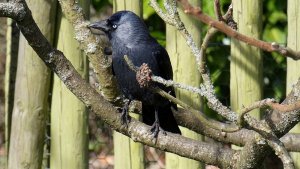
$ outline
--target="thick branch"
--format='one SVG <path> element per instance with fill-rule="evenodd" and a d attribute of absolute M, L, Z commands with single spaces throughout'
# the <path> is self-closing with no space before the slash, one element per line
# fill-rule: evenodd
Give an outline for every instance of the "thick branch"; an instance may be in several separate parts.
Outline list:
<path fill-rule="evenodd" d="M 250 130 L 246 129 L 242 129 L 238 131 L 230 133 L 229 133 L 211 128 L 204 124 L 199 122 L 195 117 L 195 116 L 188 111 L 180 108 L 179 109 L 178 111 L 173 110 L 173 113 L 175 117 L 178 124 L 185 127 L 190 129 L 196 132 L 204 135 L 213 139 L 221 142 L 224 143 L 232 144 L 240 146 L 244 146 L 253 136 L 257 134 L 255 131 Z M 280 139 L 284 144 L 288 151 L 299 152 L 300 152 L 300 134 L 294 134 L 288 133 Z"/>
<path fill-rule="evenodd" d="M 75 29 L 75 38 L 80 44 L 80 49 L 84 50 L 90 61 L 93 67 L 99 81 L 100 82 L 101 92 L 106 99 L 112 102 L 116 102 L 119 95 L 118 88 L 115 80 L 112 74 L 111 61 L 104 53 L 104 50 L 100 44 L 99 46 L 99 40 L 91 32 L 89 28 L 87 28 L 88 23 L 85 19 L 82 8 L 80 7 L 78 3 L 71 2 L 67 0 L 58 0 L 66 17 L 73 25 Z"/>
<path fill-rule="evenodd" d="M 233 158 L 234 152 L 230 150 L 217 148 L 215 145 L 198 142 L 196 142 L 178 135 L 168 133 L 168 136 L 159 135 L 159 140 L 156 145 L 153 143 L 149 133 L 149 127 L 137 121 L 133 120 L 128 129 L 123 127 L 120 122 L 120 118 L 115 108 L 102 97 L 90 86 L 86 83 L 74 69 L 68 60 L 64 57 L 62 53 L 52 48 L 49 43 L 41 33 L 34 21 L 25 2 L 21 1 L 21 5 L 25 6 L 24 10 L 25 14 L 24 17 L 16 18 L 19 27 L 29 43 L 49 68 L 55 72 L 72 92 L 88 106 L 91 110 L 96 112 L 99 116 L 113 128 L 131 137 L 136 140 L 144 143 L 148 145 L 156 147 L 160 149 L 176 153 L 180 155 L 213 164 L 224 167 L 229 167 L 229 161 Z M 269 123 L 274 125 L 276 129 L 276 133 L 279 135 L 284 133 L 299 121 L 299 113 L 296 111 L 282 114 L 278 113 L 277 119 L 273 118 L 270 118 Z M 287 99 L 287 101 L 291 101 L 291 103 L 299 98 L 297 90 L 299 91 L 299 83 L 297 86 Z M 260 147 L 260 149 L 253 148 L 255 153 L 264 152 L 266 147 Z M 10 17 L 15 17 L 19 15 L 12 15 Z M 179 143 L 178 142 L 184 143 L 184 145 Z M 277 124 L 273 122 L 280 122 Z M 192 146 L 186 146 L 190 144 Z"/>
<path fill-rule="evenodd" d="M 257 121 L 250 118 L 248 114 L 245 114 L 244 118 L 246 119 L 251 128 L 255 131 L 260 134 L 255 137 L 255 142 L 251 143 L 253 144 L 262 145 L 266 144 L 263 142 L 265 142 L 274 150 L 276 155 L 281 159 L 285 169 L 293 169 L 294 167 L 293 162 L 288 152 L 280 140 L 279 140 L 270 127 L 265 121 Z M 242 154 L 247 149 L 243 149 L 241 153 Z M 245 163 L 241 165 L 247 165 L 247 163 Z M 245 156 L 244 156 L 244 158 L 249 158 Z M 253 160 L 254 162 L 255 164 L 255 160 Z M 253 155 L 255 154 L 250 154 Z"/>
<path fill-rule="evenodd" d="M 285 135 L 281 138 L 280 137 L 280 141 L 284 143 L 284 145 L 287 149 L 289 151 L 300 152 L 300 135 L 299 133 L 295 134 L 289 133 Z"/>
<path fill-rule="evenodd" d="M 269 146 L 274 150 L 276 155 L 280 158 L 283 164 L 284 169 L 293 169 L 295 168 L 294 165 L 293 161 L 288 152 L 281 141 L 275 137 L 273 137 L 267 140 Z"/>
<path fill-rule="evenodd" d="M 122 125 L 120 116 L 112 104 L 107 101 L 79 75 L 71 64 L 60 51 L 55 50 L 42 34 L 33 19 L 27 6 L 25 1 L 18 2 L 24 6 L 25 18 L 17 22 L 20 29 L 23 34 L 37 54 L 52 71 L 54 71 L 67 87 L 73 93 L 88 107 L 98 115 L 114 129 L 132 138 L 133 140 L 141 142 L 147 145 L 155 147 L 162 150 L 171 152 L 186 157 L 205 162 L 205 163 L 217 165 L 226 168 L 230 167 L 230 160 L 233 156 L 235 152 L 233 150 L 221 148 L 214 144 L 199 142 L 184 137 L 176 134 L 168 133 L 167 135 L 159 134 L 157 144 L 153 139 L 153 137 L 150 131 L 150 127 L 138 121 L 133 119 L 127 128 Z"/>
<path fill-rule="evenodd" d="M 299 110 L 300 109 L 289 112 L 283 113 L 275 110 L 267 115 L 265 119 L 265 120 L 272 129 L 275 134 L 279 138 L 286 133 L 294 126 L 300 121 L 300 117 Z M 248 149 L 252 151 L 252 153 L 239 158 L 243 159 L 247 159 L 247 161 L 240 161 L 240 167 L 249 168 L 254 168 L 263 160 L 264 156 L 262 156 L 262 154 L 271 152 L 270 151 L 270 147 L 264 144 L 259 144 L 258 142 L 252 141 L 252 143 L 247 144 L 244 148 L 244 149 Z M 291 92 L 282 104 L 292 104 L 296 102 L 300 99 L 299 90 L 300 92 L 300 80 L 298 80 L 297 84 L 294 85 L 294 87 Z M 251 137 L 253 138 L 249 140 L 255 140 L 255 137 Z M 243 155 L 243 152 L 241 152 L 241 155 Z"/>
<path fill-rule="evenodd" d="M 199 64 L 199 60 L 201 60 L 199 56 L 198 48 L 194 46 L 193 40 L 189 35 L 188 37 L 189 33 L 186 30 L 183 23 L 182 23 L 176 10 L 176 4 L 172 3 L 167 4 L 170 1 L 165 1 L 165 8 L 168 14 L 159 15 L 165 20 L 171 18 L 173 23 L 171 24 L 173 25 L 181 32 L 186 39 L 188 45 L 191 47 L 192 51 L 196 57 L 196 60 Z M 255 140 L 250 144 L 246 144 L 250 146 L 248 148 L 248 146 L 242 151 L 242 155 L 240 157 L 242 160 L 239 161 L 241 165 L 240 166 L 248 167 L 253 165 L 257 165 L 258 163 L 259 158 L 256 158 L 256 152 L 257 151 L 251 151 L 254 149 L 258 150 L 257 152 L 261 152 L 260 154 L 264 154 L 259 150 L 263 150 L 263 149 L 268 146 L 264 146 L 258 145 L 254 138 L 250 140 Z M 248 116 L 246 120 L 247 123 L 254 129 L 261 134 L 267 133 L 268 134 L 273 133 L 268 124 L 264 123 L 260 125 L 259 121 L 258 121 L 250 116 Z M 200 9 L 195 9 L 190 6 L 186 11 L 189 12 L 188 10 L 194 9 L 199 16 L 204 16 L 204 19 L 211 22 L 205 22 L 211 26 L 219 28 L 215 26 L 223 23 L 214 21 L 207 16 L 206 15 L 202 15 L 202 13 Z M 205 72 L 202 76 L 204 83 L 208 86 L 212 86 L 209 76 L 207 72 Z M 232 115 L 236 118 L 236 113 L 229 113 L 225 111 L 225 113 L 218 111 L 218 113 L 222 115 L 228 119 L 228 114 Z M 163 11 L 159 9 L 157 9 L 157 2 L 154 0 L 149 1 L 151 2 L 152 6 L 156 6 L 155 10 L 158 10 Z M 276 44 L 272 44 L 272 47 L 276 47 L 278 50 L 280 46 L 276 46 Z M 232 29 L 226 26 L 222 28 L 230 29 L 231 30 Z M 263 45 L 266 45 L 265 42 L 261 41 Z M 207 90 L 212 94 L 213 96 L 213 92 L 210 91 L 212 90 Z M 188 1 L 184 1 L 185 3 L 189 5 Z M 250 161 L 250 165 L 248 165 L 247 161 Z M 243 35 L 242 35 L 240 36 L 243 37 L 247 37 Z M 253 159 L 248 157 L 253 156 Z M 167 6 L 171 4 L 171 7 Z M 236 35 L 240 35 L 241 34 L 234 34 Z M 263 157 L 265 156 L 261 156 L 259 157 Z M 235 30 L 234 33 L 236 33 Z M 199 66 L 198 68 L 202 65 Z M 201 73 L 201 68 L 200 71 Z M 270 141 L 272 140 L 267 140 Z"/>
<path fill-rule="evenodd" d="M 295 110 L 287 112 L 282 113 L 281 111 L 277 110 L 275 110 L 266 117 L 266 120 L 270 126 L 274 129 L 275 134 L 280 137 L 286 133 L 300 121 L 300 109 L 295 109 Z M 286 105 L 288 108 L 290 104 L 293 108 L 293 105 L 297 105 L 297 104 L 300 100 L 300 79 L 299 79 L 292 90 L 288 95 L 286 99 L 280 104 L 285 105 Z"/>
<path fill-rule="evenodd" d="M 5 17 L 9 17 L 15 20 L 20 20 L 18 21 L 22 20 L 25 15 L 24 11 L 23 7 L 24 9 L 23 5 L 16 3 L 10 2 L 12 3 L 0 3 L 0 16 Z"/>

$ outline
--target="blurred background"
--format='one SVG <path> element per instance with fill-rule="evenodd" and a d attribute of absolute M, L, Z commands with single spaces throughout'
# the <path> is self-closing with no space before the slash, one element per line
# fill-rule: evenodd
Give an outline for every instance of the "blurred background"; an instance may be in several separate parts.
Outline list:
<path fill-rule="evenodd" d="M 219 32 L 211 41 L 207 50 L 207 60 L 212 79 L 215 86 L 215 91 L 218 97 L 226 106 L 230 106 L 230 91 L 229 87 L 230 73 L 230 38 Z M 93 169 L 110 168 L 114 168 L 114 149 L 112 137 L 113 133 L 110 128 L 106 125 L 91 112 L 88 117 L 89 129 L 89 138 L 88 142 L 89 156 L 89 168 Z M 269 42 L 277 42 L 281 45 L 286 45 L 287 29 L 287 1 L 277 0 L 263 0 L 263 25 L 262 40 Z M 286 58 L 274 53 L 263 52 L 263 94 L 264 98 L 274 98 L 280 101 L 285 97 L 286 87 Z M 3 168 L 5 162 L 4 129 L 4 80 L 6 57 L 6 40 L 7 18 L 0 18 L 0 95 L 0 169 Z M 148 4 L 147 0 L 143 1 L 143 18 L 151 33 L 158 41 L 161 45 L 166 46 L 166 25 Z M 113 11 L 113 0 L 91 0 L 90 11 L 90 20 L 93 21 L 103 19 L 111 15 Z M 145 147 L 145 162 L 146 168 L 152 169 L 165 168 L 165 153 L 149 147 Z M 202 0 L 202 7 L 205 12 L 215 19 L 213 1 Z M 221 0 L 222 12 L 227 11 L 230 1 L 228 0 Z M 96 81 L 91 69 L 90 72 L 90 82 L 94 84 Z M 204 107 L 204 112 L 214 117 L 214 113 L 206 107 Z M 204 37 L 207 29 L 207 25 L 202 25 L 202 37 Z M 158 1 L 162 4 L 162 0 Z"/>

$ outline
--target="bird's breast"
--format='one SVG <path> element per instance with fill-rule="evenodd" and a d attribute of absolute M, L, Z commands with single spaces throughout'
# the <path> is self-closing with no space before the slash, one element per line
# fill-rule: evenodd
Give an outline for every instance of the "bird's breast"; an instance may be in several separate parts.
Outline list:
<path fill-rule="evenodd" d="M 140 87 L 136 79 L 136 73 L 132 70 L 129 67 L 123 57 L 113 57 L 113 68 L 119 87 L 124 95 L 126 96 L 124 97 L 134 100 L 143 100 L 143 96 L 144 97 L 147 95 L 145 89 L 141 88 Z"/>
<path fill-rule="evenodd" d="M 149 89 L 145 88 L 141 88 L 136 79 L 136 72 L 130 69 L 129 65 L 125 62 L 124 55 L 127 55 L 132 62 L 135 66 L 140 66 L 144 63 L 148 64 L 153 73 L 154 74 L 158 74 L 159 70 L 158 65 L 156 61 L 152 55 L 154 52 L 148 49 L 144 46 L 139 48 L 135 47 L 132 49 L 128 49 L 122 50 L 122 48 L 113 48 L 112 63 L 113 61 L 113 69 L 120 89 L 126 98 L 133 100 L 139 100 L 143 102 L 143 104 L 151 104 L 149 105 L 158 104 L 165 104 L 162 98 L 157 95 L 152 93 Z"/>

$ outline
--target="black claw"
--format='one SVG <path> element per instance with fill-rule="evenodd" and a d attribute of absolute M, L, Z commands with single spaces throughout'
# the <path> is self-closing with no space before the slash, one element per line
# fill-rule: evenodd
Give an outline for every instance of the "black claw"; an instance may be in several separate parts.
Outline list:
<path fill-rule="evenodd" d="M 121 122 L 123 126 L 125 123 L 126 127 L 128 127 L 129 122 L 130 124 L 131 119 L 129 115 L 129 110 L 128 112 L 130 101 L 130 99 L 127 103 L 126 101 L 123 108 L 122 107 Z"/>
<path fill-rule="evenodd" d="M 130 122 L 130 117 L 128 112 L 128 108 L 127 111 L 124 107 L 122 110 L 121 118 L 121 122 L 123 126 L 125 123 L 126 127 L 128 127 L 128 125 Z"/>
<path fill-rule="evenodd" d="M 155 110 L 155 121 L 151 127 L 151 128 L 150 130 L 153 135 L 155 140 L 155 144 L 156 144 L 158 135 L 160 131 L 165 135 L 166 135 L 166 133 L 160 126 L 158 115 L 158 112 L 156 108 Z"/>
<path fill-rule="evenodd" d="M 161 132 L 165 135 L 167 134 L 166 131 L 161 128 L 158 121 L 155 121 L 151 127 L 151 129 L 150 130 L 153 135 L 156 140 L 160 131 Z"/>

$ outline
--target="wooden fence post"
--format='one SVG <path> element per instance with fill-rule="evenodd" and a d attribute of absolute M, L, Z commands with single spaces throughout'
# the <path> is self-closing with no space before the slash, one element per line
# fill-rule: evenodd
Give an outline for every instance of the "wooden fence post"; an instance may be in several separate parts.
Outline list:
<path fill-rule="evenodd" d="M 14 104 L 11 128 L 10 141 L 9 150 L 8 169 L 23 169 L 27 168 L 34 169 L 40 169 L 42 164 L 45 135 L 46 122 L 48 113 L 48 102 L 50 78 L 51 72 L 28 44 L 24 37 L 20 36 L 17 73 L 16 78 Z M 43 0 L 28 0 L 27 3 L 31 10 L 34 19 L 42 32 L 50 42 L 53 42 L 54 27 L 56 12 L 56 0 L 48 0 L 47 2 Z"/>
<path fill-rule="evenodd" d="M 166 27 L 166 47 L 171 60 L 172 65 L 173 69 L 173 77 L 174 81 L 193 86 L 199 87 L 201 80 L 200 74 L 197 69 L 195 58 L 190 49 L 187 45 L 185 39 L 175 27 L 168 25 Z M 200 162 L 182 157 L 171 153 L 166 153 L 166 169 L 198 169 L 202 166 Z M 200 46 L 201 36 L 200 22 L 196 21 L 192 17 L 185 14 L 183 12 L 180 8 L 178 8 L 180 16 L 186 27 L 191 34 L 195 42 Z M 201 98 L 198 94 L 194 94 L 188 91 L 183 90 L 175 89 L 177 98 L 190 105 L 197 110 L 201 110 Z M 180 127 L 183 135 L 196 140 L 200 140 L 204 137 L 194 132 L 182 127 Z M 189 2 L 195 6 L 200 6 L 201 4 L 199 0 L 189 0 Z"/>
<path fill-rule="evenodd" d="M 261 50 L 255 47 L 250 46 L 242 42 L 232 39 L 231 47 L 230 82 L 230 96 L 231 108 L 235 111 L 240 109 L 251 104 L 256 101 L 260 100 L 262 97 L 262 61 Z M 234 19 L 237 23 L 238 31 L 243 34 L 259 39 L 261 38 L 262 30 L 262 0 L 233 0 L 233 9 Z M 259 118 L 259 109 L 250 114 Z"/>
<path fill-rule="evenodd" d="M 54 75 L 54 80 L 52 93 L 51 116 L 51 129 L 50 164 L 50 168 L 57 169 L 88 169 L 88 114 L 85 105 L 69 91 L 66 87 L 56 75 Z M 74 39 L 74 29 L 72 25 L 63 15 L 61 11 L 59 11 L 59 19 L 57 22 L 57 49 L 61 50 L 74 67 L 81 75 L 84 79 L 88 80 L 88 63 L 86 57 L 80 49 L 78 41 Z M 79 0 L 80 5 L 82 6 L 87 17 L 89 16 L 89 7 L 90 3 L 89 0 Z"/>
<path fill-rule="evenodd" d="M 288 3 L 288 7 L 287 11 L 288 15 L 288 31 L 287 46 L 294 50 L 299 51 L 300 49 L 300 13 L 299 14 L 300 6 L 300 0 L 289 0 Z M 288 95 L 291 90 L 294 83 L 299 79 L 300 75 L 300 61 L 295 61 L 289 58 L 287 60 L 287 75 L 286 92 Z M 291 153 L 293 160 L 294 160 L 295 168 L 300 168 L 300 153 Z M 291 131 L 291 132 L 296 133 L 300 133 L 300 124 L 297 124 Z"/>
<path fill-rule="evenodd" d="M 144 169 L 144 148 L 142 144 L 134 142 L 133 140 L 115 131 L 114 131 L 113 135 L 114 145 L 114 168 L 117 169 Z M 113 0 L 113 11 L 116 12 L 122 10 L 128 10 L 132 11 L 138 15 L 138 16 L 142 17 L 143 11 L 142 12 L 143 6 L 143 0 Z M 136 114 L 130 112 L 130 116 L 135 118 L 140 120 L 140 116 Z"/>

